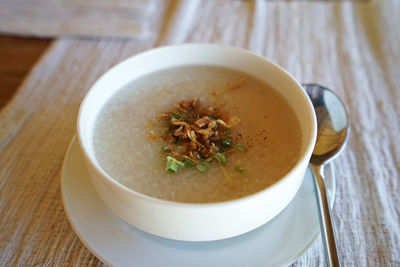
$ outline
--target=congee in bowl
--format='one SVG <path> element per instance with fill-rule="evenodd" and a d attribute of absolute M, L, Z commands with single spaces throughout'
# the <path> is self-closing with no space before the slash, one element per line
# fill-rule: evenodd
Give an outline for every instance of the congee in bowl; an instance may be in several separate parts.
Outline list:
<path fill-rule="evenodd" d="M 156 48 L 136 55 L 116 65 L 99 78 L 82 101 L 78 117 L 78 139 L 94 189 L 109 209 L 130 224 L 151 234 L 172 239 L 188 241 L 206 241 L 222 239 L 245 233 L 262 225 L 272 219 L 288 205 L 300 187 L 316 140 L 316 119 L 313 107 L 307 95 L 299 83 L 287 72 L 271 61 L 239 48 L 213 44 L 185 44 Z"/>
<path fill-rule="evenodd" d="M 137 192 L 160 199 L 190 203 L 207 203 L 225 201 L 239 198 L 258 192 L 273 184 L 286 175 L 296 164 L 299 160 L 302 142 L 300 124 L 292 107 L 278 91 L 266 83 L 247 73 L 224 67 L 201 65 L 187 65 L 152 72 L 134 80 L 110 98 L 101 109 L 96 121 L 93 134 L 93 146 L 95 150 L 95 157 L 102 169 L 120 183 Z"/>

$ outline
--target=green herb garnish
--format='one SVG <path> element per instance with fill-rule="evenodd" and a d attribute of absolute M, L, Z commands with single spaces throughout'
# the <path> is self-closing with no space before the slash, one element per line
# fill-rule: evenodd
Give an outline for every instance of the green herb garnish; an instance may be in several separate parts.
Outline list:
<path fill-rule="evenodd" d="M 187 120 L 186 116 L 177 112 L 172 112 L 172 116 L 177 119 L 180 120 L 178 119 L 182 119 Z"/>
<path fill-rule="evenodd" d="M 226 162 L 226 158 L 224 154 L 222 153 L 216 153 L 214 156 L 215 160 L 216 158 L 220 164 L 225 164 Z"/>
<path fill-rule="evenodd" d="M 210 157 L 204 160 L 205 162 L 209 162 L 213 160 L 214 158 L 214 156 Z"/>
<path fill-rule="evenodd" d="M 178 164 L 177 164 L 174 162 L 167 162 L 167 165 L 165 171 L 171 173 L 175 173 L 177 172 L 179 167 Z"/>
<path fill-rule="evenodd" d="M 182 167 L 184 166 L 184 163 L 180 161 L 179 161 L 172 156 L 169 155 L 166 157 L 168 162 L 174 162 L 178 165 Z"/>
<path fill-rule="evenodd" d="M 247 148 L 245 146 L 241 144 L 237 144 L 237 146 L 236 146 L 238 150 L 243 151 Z"/>
<path fill-rule="evenodd" d="M 196 166 L 196 163 L 186 158 L 184 158 L 184 161 L 183 161 L 185 165 L 185 166 L 194 167 Z"/>
<path fill-rule="evenodd" d="M 226 149 L 231 147 L 232 145 L 232 141 L 229 139 L 224 139 L 221 141 L 221 145 L 225 148 L 226 148 Z"/>
<path fill-rule="evenodd" d="M 205 162 L 201 162 L 197 164 L 196 167 L 200 172 L 206 172 L 208 170 L 208 166 Z"/>
<path fill-rule="evenodd" d="M 164 145 L 161 150 L 162 151 L 167 151 L 168 147 L 168 145 Z"/>
<path fill-rule="evenodd" d="M 171 173 L 175 173 L 179 170 L 178 169 L 180 165 L 182 167 L 186 165 L 182 162 L 177 160 L 173 157 L 171 156 L 167 156 L 166 158 L 167 160 L 166 171 Z"/>
<path fill-rule="evenodd" d="M 229 130 L 225 131 L 224 135 L 228 135 L 232 133 L 232 131 L 228 129 Z"/>
<path fill-rule="evenodd" d="M 243 173 L 245 170 L 243 167 L 239 166 L 235 166 L 235 170 L 239 172 L 239 173 Z"/>

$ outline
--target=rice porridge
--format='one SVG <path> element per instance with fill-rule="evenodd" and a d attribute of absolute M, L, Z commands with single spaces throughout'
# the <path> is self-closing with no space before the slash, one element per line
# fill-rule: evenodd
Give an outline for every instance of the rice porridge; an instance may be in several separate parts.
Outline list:
<path fill-rule="evenodd" d="M 187 203 L 205 203 L 227 201 L 255 193 L 275 183 L 294 167 L 300 156 L 302 138 L 299 121 L 291 106 L 274 88 L 252 76 L 235 70 L 221 67 L 196 65 L 171 68 L 154 72 L 136 79 L 113 95 L 102 108 L 97 118 L 93 132 L 93 143 L 95 150 L 95 157 L 102 169 L 120 183 L 133 190 L 156 198 Z M 222 151 L 227 162 L 222 165 L 219 159 L 205 162 L 207 169 L 201 169 L 200 165 L 193 167 L 181 167 L 174 173 L 166 172 L 166 156 L 162 149 L 171 142 L 162 137 L 166 122 L 160 120 L 160 114 L 170 111 L 182 101 L 197 99 L 206 105 L 222 107 L 231 118 L 237 118 L 241 121 L 224 132 L 229 140 L 229 149 Z M 212 124 L 215 119 L 210 115 L 207 123 Z"/>

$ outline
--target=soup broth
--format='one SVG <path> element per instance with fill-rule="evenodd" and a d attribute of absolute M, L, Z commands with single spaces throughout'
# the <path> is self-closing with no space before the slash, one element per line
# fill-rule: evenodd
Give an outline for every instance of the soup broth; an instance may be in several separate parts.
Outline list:
<path fill-rule="evenodd" d="M 253 194 L 275 183 L 292 169 L 300 158 L 301 144 L 301 134 L 300 125 L 294 111 L 289 104 L 274 88 L 252 76 L 232 69 L 212 66 L 184 66 L 157 71 L 136 79 L 109 99 L 100 112 L 96 121 L 93 133 L 93 142 L 96 159 L 103 170 L 123 185 L 136 191 L 156 198 L 187 203 L 205 203 L 226 201 Z M 201 172 L 196 168 L 185 167 L 173 174 L 165 172 L 166 158 L 160 151 L 165 141 L 157 135 L 162 127 L 158 118 L 160 114 L 173 108 L 182 100 L 189 100 L 198 98 L 205 103 L 221 105 L 233 116 L 240 118 L 240 123 L 232 128 L 232 136 L 235 144 L 241 144 L 245 149 L 226 154 L 227 161 L 222 170 L 220 164 L 214 160 L 208 164 L 209 168 L 206 172 Z M 156 133 L 155 138 L 149 138 L 150 131 Z M 239 81 L 244 81 L 240 86 L 236 86 Z"/>

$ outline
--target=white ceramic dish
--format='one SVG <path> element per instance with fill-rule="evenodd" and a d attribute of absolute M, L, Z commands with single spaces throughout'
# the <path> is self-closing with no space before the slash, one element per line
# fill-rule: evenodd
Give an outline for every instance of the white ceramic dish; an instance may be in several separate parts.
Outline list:
<path fill-rule="evenodd" d="M 108 209 L 99 198 L 90 181 L 83 158 L 75 138 L 71 144 L 66 154 L 62 172 L 61 188 L 64 207 L 69 220 L 74 230 L 80 239 L 92 253 L 105 263 L 111 266 L 146 266 L 150 267 L 161 266 L 206 266 L 210 267 L 217 266 L 286 266 L 292 263 L 304 253 L 319 235 L 319 223 L 313 183 L 311 172 L 307 170 L 303 183 L 292 202 L 274 219 L 257 229 L 240 236 L 218 241 L 204 242 L 191 242 L 175 241 L 154 236 L 146 233 L 126 223 Z M 332 205 L 335 191 L 335 182 L 333 168 L 329 165 L 325 168 L 326 182 L 330 202 Z"/>
<path fill-rule="evenodd" d="M 78 118 L 78 138 L 89 172 L 94 187 L 100 197 L 109 208 L 127 222 L 144 231 L 166 238 L 189 241 L 206 241 L 223 239 L 242 234 L 261 226 L 273 218 L 287 206 L 296 193 L 302 182 L 315 143 L 317 130 L 314 109 L 308 97 L 301 86 L 291 75 L 275 64 L 263 58 L 242 49 L 220 45 L 210 44 L 186 44 L 182 45 L 157 48 L 132 57 L 117 65 L 103 75 L 92 87 L 82 102 Z M 255 194 L 235 200 L 217 203 L 199 204 L 180 203 L 156 199 L 136 192 L 124 186 L 105 173 L 95 160 L 92 138 L 92 130 L 98 113 L 106 101 L 117 91 L 140 76 L 165 68 L 192 64 L 225 66 L 249 73 L 268 83 L 280 92 L 288 101 L 294 109 L 300 120 L 302 135 L 302 148 L 300 160 L 288 174 L 273 185 Z"/>

